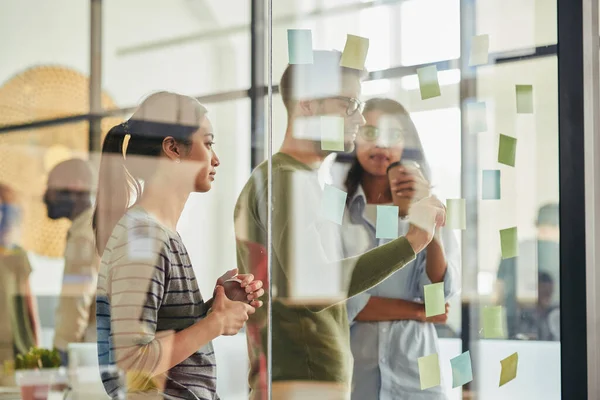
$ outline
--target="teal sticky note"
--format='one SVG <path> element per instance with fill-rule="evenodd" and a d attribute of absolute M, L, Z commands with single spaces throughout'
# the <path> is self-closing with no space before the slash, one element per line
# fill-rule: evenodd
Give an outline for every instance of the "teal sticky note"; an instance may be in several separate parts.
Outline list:
<path fill-rule="evenodd" d="M 466 204 L 465 199 L 446 199 L 446 223 L 445 227 L 451 229 L 460 229 L 462 230 L 466 229 Z"/>
<path fill-rule="evenodd" d="M 467 104 L 467 120 L 470 133 L 479 133 L 488 131 L 487 120 L 487 110 L 485 102 L 472 102 Z"/>
<path fill-rule="evenodd" d="M 321 215 L 326 219 L 341 225 L 347 196 L 347 193 L 333 186 L 325 184 L 324 188 L 321 206 Z"/>
<path fill-rule="evenodd" d="M 396 206 L 386 206 L 378 205 L 377 208 L 376 234 L 376 238 L 387 239 L 394 239 L 398 237 L 398 222 L 399 208 Z"/>
<path fill-rule="evenodd" d="M 505 335 L 504 322 L 504 318 L 505 314 L 502 306 L 491 306 L 487 307 L 484 307 L 483 312 L 482 320 L 483 324 L 483 337 L 487 339 L 503 339 L 507 336 Z"/>
<path fill-rule="evenodd" d="M 501 177 L 500 170 L 482 170 L 482 200 L 496 200 L 500 199 L 501 195 L 501 188 L 500 179 Z"/>
<path fill-rule="evenodd" d="M 428 356 L 418 358 L 418 363 L 420 380 L 421 390 L 423 390 L 440 385 L 441 383 L 441 376 L 439 364 L 439 358 L 437 352 Z"/>
<path fill-rule="evenodd" d="M 288 46 L 289 64 L 312 64 L 313 62 L 312 34 L 311 30 L 301 29 L 288 29 Z"/>
<path fill-rule="evenodd" d="M 533 114 L 533 89 L 532 85 L 516 85 L 516 92 L 517 114 Z"/>
<path fill-rule="evenodd" d="M 321 149 L 327 151 L 344 151 L 344 118 L 335 116 L 320 116 L 320 123 Z"/>
<path fill-rule="evenodd" d="M 466 351 L 460 355 L 450 360 L 452 370 L 452 374 L 453 382 L 452 387 L 454 388 L 465 385 L 473 380 L 472 369 L 472 365 L 470 355 L 470 351 Z"/>
<path fill-rule="evenodd" d="M 360 70 L 364 70 L 369 46 L 369 39 L 362 37 L 348 34 L 345 46 L 340 61 L 340 66 Z"/>
<path fill-rule="evenodd" d="M 500 134 L 499 143 L 498 158 L 498 162 L 506 165 L 514 167 L 515 165 L 517 139 L 506 135 Z"/>
<path fill-rule="evenodd" d="M 425 67 L 419 68 L 418 67 L 417 72 L 419 83 L 421 98 L 423 100 L 440 96 L 441 94 L 438 78 L 438 74 L 437 67 L 434 65 Z"/>
<path fill-rule="evenodd" d="M 518 256 L 518 248 L 517 227 L 512 227 L 506 229 L 500 230 L 501 248 L 502 255 L 502 259 L 514 258 Z"/>
<path fill-rule="evenodd" d="M 484 34 L 482 35 L 478 35 L 473 37 L 471 43 L 471 48 L 469 62 L 469 66 L 483 65 L 488 63 L 489 53 L 489 35 Z"/>
<path fill-rule="evenodd" d="M 445 304 L 444 287 L 444 283 L 440 282 L 424 286 L 424 293 L 425 307 L 426 317 L 430 317 L 438 315 L 445 314 Z"/>

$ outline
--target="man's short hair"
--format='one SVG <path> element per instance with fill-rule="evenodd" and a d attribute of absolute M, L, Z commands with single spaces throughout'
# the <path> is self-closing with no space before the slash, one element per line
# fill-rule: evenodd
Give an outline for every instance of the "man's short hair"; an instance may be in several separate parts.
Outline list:
<path fill-rule="evenodd" d="M 313 64 L 289 64 L 286 68 L 280 80 L 279 89 L 282 99 L 286 108 L 289 113 L 297 101 L 305 99 L 314 99 L 325 98 L 339 95 L 341 90 L 343 75 L 352 75 L 357 77 L 362 80 L 366 77 L 367 72 L 363 70 L 359 70 L 340 66 L 340 62 L 342 53 L 338 51 L 328 51 L 318 50 L 313 52 Z"/>
<path fill-rule="evenodd" d="M 536 226 L 554 226 L 559 227 L 559 205 L 555 203 L 551 203 L 543 206 L 538 210 L 538 214 L 536 222 Z"/>

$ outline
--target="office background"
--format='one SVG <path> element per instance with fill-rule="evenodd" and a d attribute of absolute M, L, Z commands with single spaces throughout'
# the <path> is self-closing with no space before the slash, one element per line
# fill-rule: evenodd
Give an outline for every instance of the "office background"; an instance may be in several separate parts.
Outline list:
<path fill-rule="evenodd" d="M 0 179 L 11 180 L 28 195 L 29 221 L 43 218 L 41 199 L 45 175 L 54 163 L 75 155 L 96 161 L 103 132 L 129 115 L 140 100 L 155 90 L 171 90 L 198 97 L 207 107 L 216 131 L 216 150 L 221 160 L 216 183 L 211 193 L 191 196 L 178 227 L 190 251 L 202 293 L 209 297 L 217 277 L 235 265 L 235 243 L 232 212 L 236 198 L 254 166 L 266 159 L 269 139 L 277 150 L 285 129 L 285 112 L 276 87 L 287 61 L 287 28 L 312 29 L 314 48 L 342 50 L 348 33 L 370 38 L 366 67 L 370 72 L 362 97 L 392 97 L 405 105 L 415 122 L 432 169 L 435 191 L 442 198 L 467 198 L 469 229 L 461 234 L 463 287 L 461 296 L 454 299 L 448 325 L 457 337 L 441 340 L 449 356 L 468 347 L 474 354 L 475 378 L 470 388 L 483 399 L 560 398 L 562 393 L 576 393 L 584 378 L 564 373 L 565 357 L 560 365 L 561 342 L 480 341 L 476 336 L 480 328 L 476 317 L 482 306 L 495 303 L 494 288 L 500 256 L 499 228 L 518 226 L 519 240 L 534 239 L 537 208 L 548 202 L 578 204 L 577 191 L 583 189 L 583 175 L 564 183 L 559 164 L 559 144 L 572 139 L 559 136 L 559 94 L 570 89 L 583 96 L 576 63 L 559 72 L 558 41 L 560 34 L 559 10 L 563 10 L 562 32 L 579 29 L 576 17 L 582 19 L 581 6 L 558 0 L 274 0 L 272 6 L 272 37 L 266 35 L 269 22 L 267 0 L 59 0 L 53 1 L 25 0 L 3 2 L 0 14 L 0 47 L 4 55 L 0 64 L 0 143 L 15 157 L 31 157 L 36 161 L 24 169 L 7 157 L 0 165 Z M 33 278 L 34 293 L 41 298 L 54 298 L 59 294 L 62 270 L 60 234 L 66 232 L 66 224 L 45 221 L 44 231 L 24 234 L 34 269 Z M 245 398 L 245 340 L 241 334 L 227 342 L 218 340 L 221 397 L 225 399 Z M 485 361 L 519 349 L 521 378 L 500 392 L 495 381 L 499 366 Z M 420 100 L 416 68 L 434 63 L 438 66 L 442 96 L 428 101 Z M 502 170 L 502 201 L 480 201 L 481 169 Z M 498 133 L 518 137 L 517 168 L 497 166 Z M 471 36 L 489 34 L 489 64 L 475 69 L 467 66 Z M 485 100 L 488 131 L 473 134 L 468 128 L 467 103 Z M 518 84 L 534 85 L 534 115 L 516 115 L 514 86 Z M 560 248 L 571 269 L 584 268 L 585 245 Z M 585 274 L 572 274 L 561 284 L 562 298 L 584 285 Z M 268 47 L 272 46 L 272 131 L 268 130 Z M 573 369 L 585 378 L 585 349 L 572 345 Z M 47 346 L 52 338 L 51 301 L 41 310 Z M 583 202 L 580 210 L 561 208 L 561 221 L 581 222 Z M 585 342 L 585 337 L 563 332 L 561 344 Z M 576 52 L 577 36 L 564 35 L 565 51 Z M 570 295 L 572 309 L 563 304 L 562 314 L 581 315 Z M 568 135 L 584 135 L 572 123 Z M 533 299 L 538 293 L 524 290 L 520 296 Z M 562 150 L 576 155 L 576 146 Z M 450 393 L 460 399 L 459 388 Z M 38 177 L 33 184 L 26 179 Z"/>

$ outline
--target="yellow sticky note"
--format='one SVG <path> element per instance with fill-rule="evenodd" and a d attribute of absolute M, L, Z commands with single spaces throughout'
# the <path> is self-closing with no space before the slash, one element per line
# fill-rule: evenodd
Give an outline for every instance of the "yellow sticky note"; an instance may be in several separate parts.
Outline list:
<path fill-rule="evenodd" d="M 342 117 L 332 116 L 321 116 L 320 119 L 321 149 L 328 151 L 344 151 L 344 120 Z"/>
<path fill-rule="evenodd" d="M 498 162 L 506 165 L 514 167 L 515 165 L 517 139 L 506 135 L 500 134 L 499 143 L 498 158 Z"/>
<path fill-rule="evenodd" d="M 533 113 L 533 89 L 532 85 L 516 85 L 516 91 L 517 113 L 520 114 L 529 114 Z"/>
<path fill-rule="evenodd" d="M 505 339 L 504 318 L 505 314 L 502 306 L 492 306 L 483 308 L 483 337 L 487 339 Z"/>
<path fill-rule="evenodd" d="M 466 229 L 466 206 L 465 199 L 447 199 L 446 204 L 446 227 L 450 229 L 460 229 L 462 230 Z"/>
<path fill-rule="evenodd" d="M 509 382 L 515 379 L 517 374 L 518 358 L 518 353 L 516 352 L 508 357 L 500 361 L 501 365 L 501 372 L 499 384 L 500 387 Z"/>
<path fill-rule="evenodd" d="M 361 70 L 364 70 L 365 63 L 369 46 L 369 39 L 362 37 L 348 34 L 345 46 L 340 61 L 340 66 L 350 68 Z"/>
<path fill-rule="evenodd" d="M 518 256 L 518 246 L 517 227 L 513 227 L 501 230 L 500 231 L 501 247 L 502 259 L 506 259 L 516 257 Z"/>
<path fill-rule="evenodd" d="M 417 69 L 418 78 L 420 87 L 421 99 L 423 100 L 440 96 L 441 94 L 438 78 L 437 68 L 434 64 L 430 66 L 424 67 Z"/>
<path fill-rule="evenodd" d="M 311 30 L 303 29 L 288 29 L 288 44 L 289 64 L 311 64 L 314 62 L 313 57 L 312 38 L 312 34 Z"/>
<path fill-rule="evenodd" d="M 469 66 L 475 66 L 489 63 L 488 62 L 489 54 L 489 35 L 485 34 L 481 35 L 473 36 L 471 43 L 471 48 L 469 62 Z"/>
<path fill-rule="evenodd" d="M 440 385 L 441 383 L 441 376 L 440 371 L 438 354 L 435 353 L 428 356 L 418 358 L 418 363 L 420 379 L 421 390 L 423 390 Z"/>
<path fill-rule="evenodd" d="M 429 317 L 444 314 L 445 310 L 444 284 L 444 282 L 437 283 L 424 286 L 424 293 L 425 307 L 426 317 Z"/>

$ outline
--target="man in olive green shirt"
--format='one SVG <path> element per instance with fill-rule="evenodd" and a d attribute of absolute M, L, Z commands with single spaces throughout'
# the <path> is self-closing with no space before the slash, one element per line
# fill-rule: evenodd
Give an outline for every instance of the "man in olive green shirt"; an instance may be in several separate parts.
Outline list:
<path fill-rule="evenodd" d="M 338 399 L 346 399 L 350 391 L 352 357 L 349 342 L 349 327 L 344 300 L 371 288 L 411 261 L 431 241 L 434 225 L 444 223 L 445 210 L 439 201 L 429 198 L 414 206 L 431 225 L 424 230 L 412 225 L 407 235 L 357 257 L 342 260 L 339 239 L 339 226 L 321 211 L 327 184 L 319 176 L 319 165 L 331 151 L 322 150 L 321 137 L 330 133 L 322 131 L 322 117 L 342 117 L 344 125 L 343 151 L 352 151 L 357 130 L 365 123 L 360 100 L 362 71 L 339 66 L 341 53 L 333 51 L 315 51 L 313 65 L 288 65 L 281 79 L 280 92 L 288 114 L 288 124 L 282 148 L 272 158 L 272 281 L 268 282 L 267 267 L 268 195 L 268 162 L 264 162 L 256 168 L 239 196 L 234 214 L 236 234 L 238 266 L 241 272 L 253 274 L 272 287 L 272 364 L 273 400 L 310 397 Z M 248 345 L 251 367 L 250 374 L 251 398 L 255 400 L 267 399 L 267 307 L 250 317 L 247 325 Z"/>

